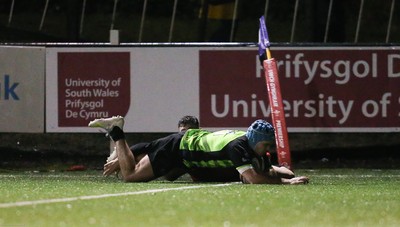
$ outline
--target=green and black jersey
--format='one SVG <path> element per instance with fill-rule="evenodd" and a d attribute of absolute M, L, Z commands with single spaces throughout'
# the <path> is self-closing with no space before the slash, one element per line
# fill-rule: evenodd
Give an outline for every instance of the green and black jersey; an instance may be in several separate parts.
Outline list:
<path fill-rule="evenodd" d="M 170 171 L 176 168 L 185 168 L 194 180 L 205 181 L 234 181 L 239 180 L 239 172 L 245 167 L 251 165 L 251 158 L 253 154 L 244 131 L 226 130 L 213 132 L 197 129 L 190 129 L 183 133 L 177 133 L 146 143 L 134 144 L 131 148 L 133 155 L 147 154 L 150 160 L 154 174 L 157 177 L 165 175 Z"/>
<path fill-rule="evenodd" d="M 182 138 L 179 147 L 182 157 L 184 165 L 189 169 L 198 168 L 238 168 L 244 165 L 247 165 L 251 163 L 251 158 L 252 154 L 250 146 L 248 145 L 247 138 L 244 131 L 230 130 L 226 130 L 211 132 L 200 129 L 189 129 Z"/>

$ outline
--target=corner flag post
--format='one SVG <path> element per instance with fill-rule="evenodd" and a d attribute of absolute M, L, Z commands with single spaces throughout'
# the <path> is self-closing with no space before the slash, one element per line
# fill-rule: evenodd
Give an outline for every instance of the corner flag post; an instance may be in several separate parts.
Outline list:
<path fill-rule="evenodd" d="M 291 157 L 289 145 L 288 135 L 286 125 L 285 116 L 282 99 L 280 86 L 278 74 L 277 65 L 275 59 L 271 57 L 271 53 L 269 48 L 270 44 L 267 29 L 265 23 L 264 15 L 260 18 L 259 41 L 258 45 L 259 47 L 259 53 L 260 59 L 263 59 L 266 55 L 266 60 L 262 60 L 266 82 L 266 83 L 271 111 L 272 123 L 275 129 L 275 136 L 277 151 L 279 165 L 292 169 L 291 161 Z"/>

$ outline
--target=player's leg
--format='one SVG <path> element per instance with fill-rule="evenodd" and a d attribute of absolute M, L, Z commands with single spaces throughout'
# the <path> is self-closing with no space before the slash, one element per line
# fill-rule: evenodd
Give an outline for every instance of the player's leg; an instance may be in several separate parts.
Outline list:
<path fill-rule="evenodd" d="M 110 156 L 107 160 L 106 164 L 104 166 L 103 176 L 107 176 L 111 175 L 115 173 L 118 178 L 120 178 L 120 173 L 119 175 L 120 168 L 119 164 L 115 145 L 114 141 L 109 140 L 112 141 L 113 151 Z M 133 154 L 135 158 L 136 163 L 138 163 L 147 153 L 147 147 L 146 147 L 148 143 L 139 143 L 130 147 L 130 149 Z"/>
<path fill-rule="evenodd" d="M 149 157 L 146 155 L 138 162 L 136 162 L 132 152 L 124 139 L 119 139 L 115 141 L 117 154 L 118 156 L 118 160 L 120 168 L 120 172 L 124 181 L 129 182 L 140 182 L 153 180 L 155 178 Z M 114 127 L 112 134 L 116 131 L 121 130 L 117 127 Z"/>
<path fill-rule="evenodd" d="M 120 167 L 118 157 L 109 161 L 104 165 L 103 174 L 104 176 L 108 176 L 114 174 L 116 174 L 117 178 L 121 178 L 120 173 Z M 134 156 L 136 163 L 140 162 L 140 160 L 144 158 L 146 154 L 141 154 L 137 155 L 134 155 Z M 116 149 L 115 152 L 116 154 Z"/>
<path fill-rule="evenodd" d="M 115 144 L 113 140 L 111 139 L 110 138 L 109 151 L 110 149 L 110 154 L 108 158 L 107 157 L 106 162 L 108 162 L 117 158 L 117 156 L 115 148 Z"/>
<path fill-rule="evenodd" d="M 119 167 L 124 181 L 136 181 L 147 181 L 151 180 L 155 178 L 151 164 L 149 159 L 146 154 L 139 162 L 135 162 L 135 158 L 128 145 L 125 139 L 125 136 L 123 130 L 124 121 L 123 117 L 118 116 L 114 117 L 105 119 L 97 119 L 89 123 L 89 127 L 99 127 L 105 129 L 115 143 L 116 151 L 118 158 Z"/>

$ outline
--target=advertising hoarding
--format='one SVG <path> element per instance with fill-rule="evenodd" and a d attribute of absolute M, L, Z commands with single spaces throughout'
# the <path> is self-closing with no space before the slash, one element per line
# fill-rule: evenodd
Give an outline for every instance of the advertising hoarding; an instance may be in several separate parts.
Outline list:
<path fill-rule="evenodd" d="M 0 122 L 0 132 L 11 133 L 44 133 L 44 104 L 45 94 L 44 96 L 45 50 L 43 47 L 12 47 L 2 46 L 0 49 Z"/>
<path fill-rule="evenodd" d="M 202 128 L 213 130 L 225 128 L 245 129 L 253 120 L 261 118 L 270 120 L 270 108 L 261 65 L 258 60 L 256 48 L 232 47 L 158 47 L 151 48 L 135 47 L 113 48 L 47 48 L 46 65 L 47 132 L 96 132 L 100 130 L 88 128 L 87 123 L 95 118 L 116 115 L 124 115 L 126 122 L 124 130 L 128 132 L 176 132 L 178 119 L 184 115 L 194 115 L 199 117 Z M 349 47 L 283 47 L 272 49 L 274 57 L 277 61 L 288 132 L 400 132 L 400 53 L 398 47 L 365 47 L 361 48 Z"/>

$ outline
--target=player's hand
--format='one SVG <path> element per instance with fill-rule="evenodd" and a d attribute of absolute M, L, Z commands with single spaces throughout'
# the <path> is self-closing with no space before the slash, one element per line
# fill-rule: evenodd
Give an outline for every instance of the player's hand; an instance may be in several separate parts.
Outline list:
<path fill-rule="evenodd" d="M 115 173 L 116 172 L 120 170 L 119 161 L 118 163 L 118 158 L 117 158 L 115 159 L 114 159 L 108 162 L 104 165 L 103 175 L 106 176 L 108 176 Z"/>
<path fill-rule="evenodd" d="M 284 184 L 296 185 L 301 184 L 308 184 L 309 182 L 309 178 L 305 176 L 298 176 L 300 177 L 296 177 L 289 179 L 282 179 Z"/>
<path fill-rule="evenodd" d="M 295 177 L 288 180 L 290 180 L 290 184 L 294 185 L 301 184 L 308 184 L 309 182 L 309 178 L 305 176 L 298 176 L 300 177 Z"/>

